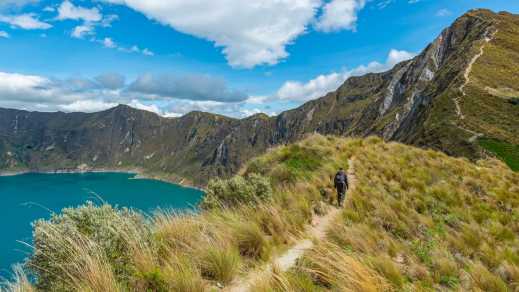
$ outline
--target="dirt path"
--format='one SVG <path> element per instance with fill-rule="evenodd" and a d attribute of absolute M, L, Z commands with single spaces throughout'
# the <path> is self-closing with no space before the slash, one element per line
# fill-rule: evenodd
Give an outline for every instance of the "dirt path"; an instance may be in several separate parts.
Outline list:
<path fill-rule="evenodd" d="M 316 216 L 313 220 L 312 225 L 307 226 L 307 232 L 308 238 L 299 240 L 288 250 L 283 254 L 275 258 L 269 263 L 258 270 L 252 271 L 245 277 L 234 281 L 234 283 L 230 286 L 224 289 L 224 291 L 235 292 L 245 292 L 250 291 L 251 287 L 257 282 L 268 277 L 274 267 L 284 272 L 295 266 L 298 260 L 303 256 L 304 252 L 314 247 L 314 240 L 320 240 L 325 237 L 327 229 L 340 213 L 340 209 L 333 206 L 326 215 L 321 217 Z M 354 160 L 350 159 L 348 162 L 348 170 L 347 172 L 349 184 L 349 192 L 355 188 L 357 181 L 355 175 Z"/>
<path fill-rule="evenodd" d="M 464 72 L 464 78 L 465 80 L 458 90 L 462 93 L 454 99 L 456 110 L 456 115 L 460 121 L 466 119 L 462 111 L 460 104 L 461 98 L 465 97 L 466 93 L 465 89 L 470 81 L 470 75 L 472 71 L 474 65 L 480 57 L 484 54 L 484 50 L 486 46 L 494 37 L 497 31 L 491 33 L 487 30 L 486 35 L 484 40 L 485 42 L 481 45 L 479 53 L 472 58 Z M 484 135 L 477 132 L 463 127 L 458 121 L 457 127 L 473 135 L 467 140 L 470 142 L 474 142 L 480 137 Z"/>

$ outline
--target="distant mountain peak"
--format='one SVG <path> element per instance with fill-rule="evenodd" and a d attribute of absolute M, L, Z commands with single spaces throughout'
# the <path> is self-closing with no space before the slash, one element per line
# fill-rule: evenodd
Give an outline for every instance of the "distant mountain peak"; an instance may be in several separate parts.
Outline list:
<path fill-rule="evenodd" d="M 335 91 L 274 117 L 258 114 L 240 120 L 203 112 L 194 111 L 176 119 L 169 119 L 122 104 L 102 113 L 84 114 L 67 114 L 23 112 L 12 110 L 0 110 L 0 169 L 51 169 L 74 168 L 85 163 L 93 168 L 141 168 L 179 178 L 188 178 L 196 184 L 205 184 L 212 176 L 226 176 L 237 172 L 244 162 L 273 146 L 293 142 L 315 132 L 343 136 L 357 136 L 378 135 L 386 139 L 441 150 L 449 154 L 474 159 L 493 153 L 489 143 L 480 143 L 480 138 L 498 142 L 509 148 L 519 144 L 519 108 L 512 103 L 519 95 L 519 16 L 508 13 L 494 13 L 488 9 L 470 10 L 460 17 L 415 58 L 398 64 L 390 71 L 349 78 Z"/>

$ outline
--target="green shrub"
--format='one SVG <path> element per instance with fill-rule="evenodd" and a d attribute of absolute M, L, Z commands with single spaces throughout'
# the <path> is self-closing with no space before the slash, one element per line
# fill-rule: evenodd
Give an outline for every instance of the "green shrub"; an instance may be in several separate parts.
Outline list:
<path fill-rule="evenodd" d="M 61 214 L 53 214 L 49 220 L 38 220 L 33 224 L 34 252 L 27 264 L 37 277 L 37 287 L 43 290 L 58 290 L 78 284 L 74 281 L 80 281 L 84 275 L 79 274 L 88 268 L 97 269 L 88 265 L 95 261 L 99 271 L 88 271 L 92 273 L 107 273 L 107 269 L 114 273 L 117 278 L 124 282 L 128 281 L 137 270 L 133 260 L 135 244 L 151 248 L 152 243 L 148 241 L 151 231 L 140 214 L 128 209 L 115 209 L 109 205 L 95 206 L 90 201 L 86 204 L 77 208 L 67 208 L 62 210 Z M 143 239 L 148 242 L 135 242 Z M 142 248 L 141 252 L 146 252 L 146 248 Z"/>
<path fill-rule="evenodd" d="M 214 179 L 209 182 L 204 200 L 200 203 L 203 209 L 209 209 L 221 207 L 233 207 L 242 204 L 250 204 L 270 200 L 273 194 L 272 187 L 269 179 L 257 174 L 250 174 L 245 177 L 241 176 L 235 176 L 229 179 Z"/>

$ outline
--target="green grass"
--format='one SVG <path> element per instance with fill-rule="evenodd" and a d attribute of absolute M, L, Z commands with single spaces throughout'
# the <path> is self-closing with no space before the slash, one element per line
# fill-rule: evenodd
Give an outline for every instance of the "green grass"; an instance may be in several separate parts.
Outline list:
<path fill-rule="evenodd" d="M 519 145 L 515 145 L 505 142 L 494 139 L 484 138 L 478 140 L 479 144 L 484 148 L 492 153 L 507 164 L 511 169 L 515 171 L 519 171 Z"/>

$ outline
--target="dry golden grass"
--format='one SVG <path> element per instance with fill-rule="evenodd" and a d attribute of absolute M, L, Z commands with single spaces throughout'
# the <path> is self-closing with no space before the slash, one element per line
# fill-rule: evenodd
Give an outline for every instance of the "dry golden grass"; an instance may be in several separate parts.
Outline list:
<path fill-rule="evenodd" d="M 276 148 L 251 162 L 243 169 L 242 174 L 258 173 L 271 178 L 275 194 L 271 200 L 227 208 L 203 210 L 198 214 L 173 214 L 159 211 L 142 226 L 120 215 L 110 231 L 124 239 L 129 258 L 125 263 L 125 273 L 120 272 L 121 267 L 98 241 L 79 232 L 64 233 L 59 230 L 47 237 L 60 242 L 67 254 L 58 281 L 64 290 L 103 291 L 209 291 L 219 284 L 227 284 L 263 263 L 291 243 L 309 222 L 314 213 L 324 212 L 323 203 L 335 200 L 331 179 L 338 167 L 347 168 L 348 158 L 355 157 L 357 188 L 347 195 L 346 209 L 327 232 L 327 240 L 316 245 L 293 270 L 283 273 L 276 270 L 266 279 L 254 287 L 253 291 L 420 291 L 447 290 L 513 291 L 519 287 L 519 176 L 497 160 L 485 160 L 474 164 L 464 159 L 456 159 L 435 151 L 419 149 L 395 143 L 386 143 L 377 138 L 347 139 L 314 135 L 299 143 Z M 33 288 L 19 271 L 17 280 L 8 287 L 15 292 L 20 287 Z"/>
<path fill-rule="evenodd" d="M 498 160 L 479 161 L 476 165 L 464 159 L 456 159 L 434 151 L 419 149 L 395 143 L 384 143 L 376 137 L 360 141 L 354 154 L 358 184 L 356 189 L 348 195 L 348 201 L 341 220 L 332 226 L 328 232 L 329 243 L 338 246 L 350 257 L 382 277 L 390 289 L 411 291 L 432 290 L 457 290 L 512 291 L 518 287 L 517 281 L 519 241 L 519 175 L 511 171 Z M 326 289 L 333 289 L 330 279 L 339 280 L 337 274 L 344 275 L 352 272 L 345 267 L 340 271 L 330 271 L 339 255 L 331 252 L 321 254 L 329 261 L 309 274 L 325 275 L 319 284 Z M 357 265 L 350 264 L 357 269 L 363 269 Z M 357 288 L 341 288 L 349 291 Z"/>

